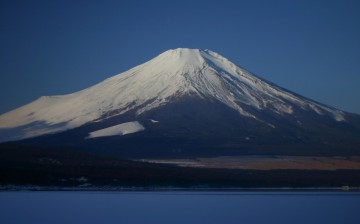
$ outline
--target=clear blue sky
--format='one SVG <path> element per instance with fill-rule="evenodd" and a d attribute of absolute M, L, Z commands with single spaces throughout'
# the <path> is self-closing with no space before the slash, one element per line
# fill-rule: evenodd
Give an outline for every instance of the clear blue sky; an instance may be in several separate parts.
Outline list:
<path fill-rule="evenodd" d="M 0 114 L 32 101 L 43 95 L 56 95 L 74 92 L 90 86 L 152 58 L 166 50 L 181 47 L 209 49 L 221 54 L 240 66 L 264 78 L 292 91 L 321 102 L 347 111 L 360 113 L 360 1 L 340 0 L 336 1 L 296 0 L 278 1 L 274 0 L 222 1 L 170 0 L 164 1 L 150 0 L 138 1 L 134 0 L 104 1 L 36 1 L 1 0 L 0 8 Z"/>

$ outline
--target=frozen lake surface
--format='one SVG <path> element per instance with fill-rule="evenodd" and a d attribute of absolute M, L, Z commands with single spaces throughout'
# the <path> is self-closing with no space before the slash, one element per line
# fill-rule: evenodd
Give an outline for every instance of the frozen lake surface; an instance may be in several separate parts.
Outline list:
<path fill-rule="evenodd" d="M 268 223 L 317 224 L 321 223 L 332 224 L 360 224 L 360 193 L 355 192 L 77 192 L 66 191 L 62 192 L 17 192 L 0 192 L 0 223 L 4 224 L 31 223 L 41 224 L 46 223 L 56 224 L 61 223 L 84 223 L 88 224 L 109 223 L 173 223 L 204 223 L 208 224 L 215 223 L 237 223 Z"/>

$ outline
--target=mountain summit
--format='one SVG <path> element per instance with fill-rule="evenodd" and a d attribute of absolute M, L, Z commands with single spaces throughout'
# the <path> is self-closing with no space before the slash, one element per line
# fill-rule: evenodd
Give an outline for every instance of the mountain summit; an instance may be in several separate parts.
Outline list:
<path fill-rule="evenodd" d="M 219 54 L 209 50 L 179 48 L 167 51 L 147 62 L 81 91 L 66 95 L 41 97 L 33 102 L 0 116 L 0 142 L 10 141 L 45 136 L 52 138 L 69 135 L 83 142 L 114 136 L 116 141 L 120 141 L 131 136 L 156 137 L 163 139 L 176 138 L 209 138 L 226 139 L 234 144 L 252 143 L 273 144 L 288 142 L 325 144 L 352 141 L 360 137 L 359 116 L 342 111 L 306 98 L 277 86 L 237 66 Z"/>

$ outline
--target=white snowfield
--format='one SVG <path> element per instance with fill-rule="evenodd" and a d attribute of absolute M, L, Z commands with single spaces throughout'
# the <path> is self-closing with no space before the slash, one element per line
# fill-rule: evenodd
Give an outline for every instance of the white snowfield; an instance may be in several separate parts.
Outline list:
<path fill-rule="evenodd" d="M 133 122 L 128 122 L 113 126 L 103 129 L 89 133 L 89 136 L 85 138 L 87 139 L 92 138 L 109 136 L 124 135 L 130 134 L 145 130 L 144 126 L 143 126 L 137 121 L 131 121 Z"/>
<path fill-rule="evenodd" d="M 111 116 L 121 115 L 132 109 L 137 108 L 136 114 L 140 114 L 165 104 L 172 98 L 184 95 L 197 95 L 203 98 L 217 99 L 224 104 L 238 111 L 241 115 L 257 119 L 254 115 L 244 109 L 243 105 L 254 107 L 259 110 L 268 109 L 280 114 L 293 114 L 293 105 L 296 105 L 304 110 L 313 111 L 318 114 L 328 115 L 339 121 L 345 121 L 344 112 L 295 95 L 260 78 L 239 67 L 220 55 L 209 50 L 187 49 L 176 49 L 167 51 L 147 62 L 120 74 L 107 79 L 93 86 L 78 92 L 66 95 L 41 97 L 33 102 L 0 116 L 0 129 L 11 129 L 16 128 L 21 130 L 21 134 L 16 137 L 10 137 L 4 141 L 37 136 L 44 134 L 57 132 L 78 127 L 88 122 L 95 122 L 105 118 L 108 112 L 115 111 Z M 31 126 L 40 122 L 44 125 Z"/>

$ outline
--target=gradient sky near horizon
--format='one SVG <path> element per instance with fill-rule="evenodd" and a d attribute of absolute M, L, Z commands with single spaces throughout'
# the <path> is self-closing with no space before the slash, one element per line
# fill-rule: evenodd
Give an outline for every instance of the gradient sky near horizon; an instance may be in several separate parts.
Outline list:
<path fill-rule="evenodd" d="M 43 95 L 61 95 L 81 90 L 147 61 L 166 50 L 182 47 L 190 48 L 209 49 L 219 53 L 236 64 L 259 76 L 297 93 L 323 103 L 351 112 L 360 113 L 360 1 L 340 0 L 336 1 L 328 0 L 286 0 L 210 1 L 191 0 L 173 1 L 146 0 L 96 1 L 72 1 L 68 0 L 54 1 L 33 1 L 1 0 L 0 7 L 0 114 L 16 108 L 30 102 Z"/>

